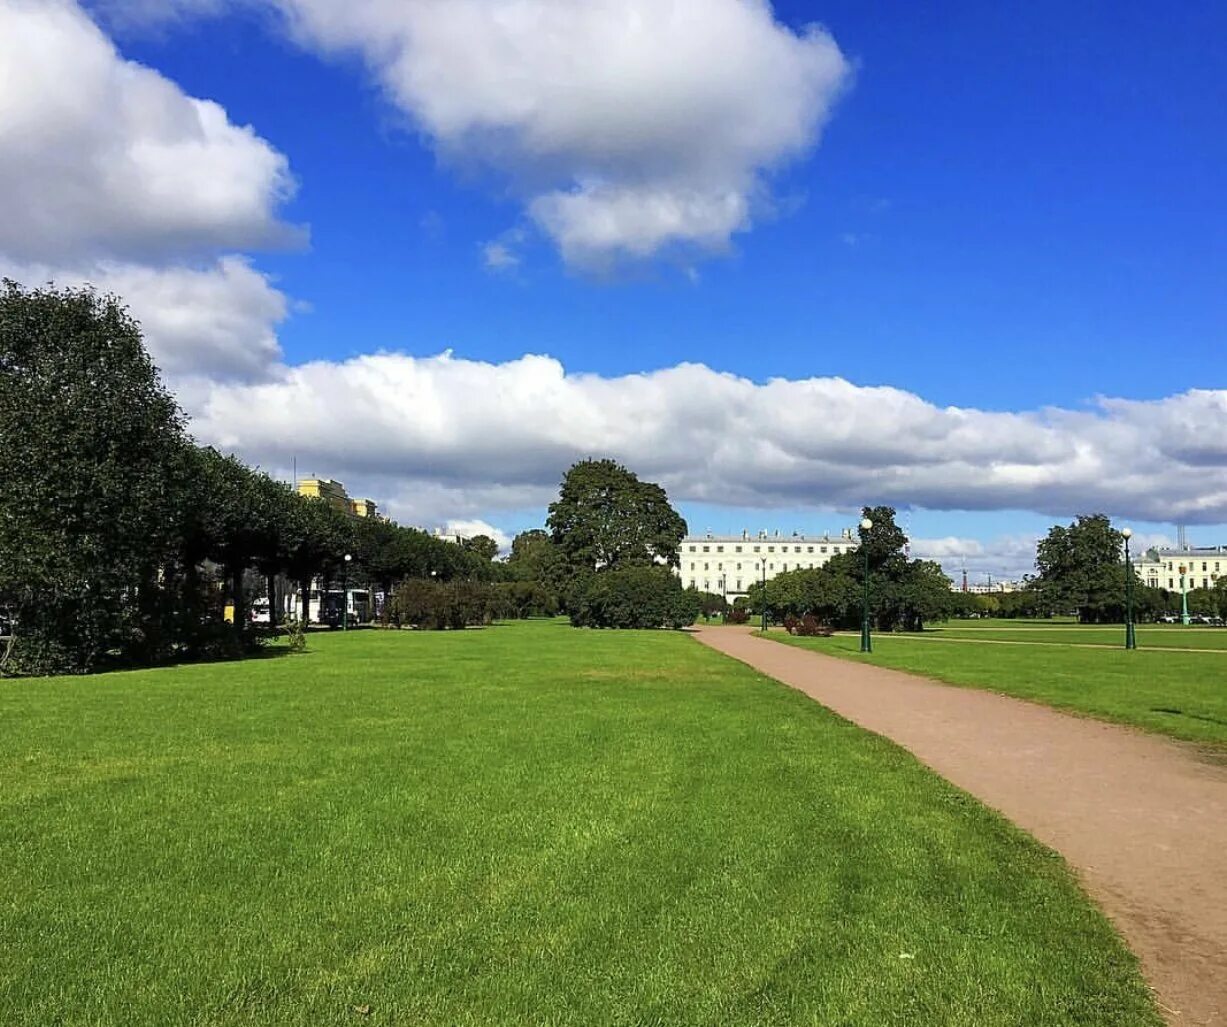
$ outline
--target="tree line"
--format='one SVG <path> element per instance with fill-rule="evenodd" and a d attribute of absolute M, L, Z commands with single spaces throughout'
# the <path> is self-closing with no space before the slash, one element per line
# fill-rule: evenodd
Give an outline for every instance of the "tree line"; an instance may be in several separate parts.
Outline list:
<path fill-rule="evenodd" d="M 25 289 L 8 280 L 0 288 L 0 629 L 0 671 L 21 674 L 78 673 L 111 666 L 239 654 L 254 641 L 247 611 L 251 591 L 269 595 L 271 619 L 277 619 L 275 579 L 289 579 L 305 611 L 314 581 L 336 582 L 348 552 L 350 580 L 391 593 L 394 583 L 406 579 L 487 581 L 514 576 L 492 562 L 498 546 L 485 536 L 454 544 L 383 519 L 356 518 L 211 448 L 198 446 L 188 434 L 183 414 L 162 383 L 143 345 L 139 327 L 117 299 L 86 289 Z M 507 581 L 489 605 L 518 614 L 550 605 L 534 584 Z M 222 619 L 225 603 L 233 605 L 233 622 Z"/>
<path fill-rule="evenodd" d="M 756 581 L 748 591 L 748 610 L 760 616 L 765 604 L 769 619 L 777 622 L 808 616 L 831 628 L 854 629 L 862 622 L 865 600 L 865 560 L 868 553 L 870 622 L 879 630 L 921 631 L 928 622 L 946 619 L 955 612 L 958 602 L 939 563 L 907 558 L 907 537 L 895 522 L 896 510 L 887 506 L 863 507 L 862 515 L 872 521 L 872 528 L 862 532 L 858 548 L 835 555 L 820 567 L 799 569 L 778 574 L 765 583 Z"/>

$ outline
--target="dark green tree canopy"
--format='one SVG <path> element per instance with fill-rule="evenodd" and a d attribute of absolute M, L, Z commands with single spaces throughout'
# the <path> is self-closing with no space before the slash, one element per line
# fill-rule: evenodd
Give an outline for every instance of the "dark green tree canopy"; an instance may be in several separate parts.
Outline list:
<path fill-rule="evenodd" d="M 125 600 L 150 591 L 156 569 L 171 558 L 179 543 L 177 497 L 184 480 L 187 441 L 180 413 L 144 349 L 139 328 L 117 299 L 87 290 L 24 290 L 7 279 L 0 288 L 0 600 L 16 608 L 23 628 L 14 658 L 26 669 L 91 669 L 108 650 L 125 645 L 139 627 L 133 620 L 139 605 Z"/>
<path fill-rule="evenodd" d="M 895 522 L 896 511 L 890 507 L 865 507 L 861 514 L 874 522 L 857 549 L 834 556 L 822 567 L 785 572 L 768 581 L 765 591 L 761 583 L 752 584 L 749 594 L 752 608 L 761 611 L 764 598 L 771 617 L 813 615 L 828 625 L 850 628 L 859 625 L 862 610 L 865 550 L 869 556 L 871 617 L 880 629 L 922 630 L 926 622 L 947 618 L 960 604 L 940 566 L 932 561 L 907 560 L 907 537 Z"/>
<path fill-rule="evenodd" d="M 1104 514 L 1081 515 L 1069 526 L 1055 525 L 1037 547 L 1036 563 L 1038 574 L 1035 586 L 1040 590 L 1049 606 L 1057 612 L 1076 611 L 1082 622 L 1118 621 L 1123 618 L 1125 571 L 1123 560 L 1123 537 Z"/>
<path fill-rule="evenodd" d="M 611 459 L 581 461 L 570 468 L 563 479 L 558 500 L 550 505 L 547 523 L 553 541 L 572 567 L 592 569 L 649 566 L 658 560 L 672 566 L 678 565 L 680 544 L 687 531 L 686 523 L 670 504 L 667 495 L 659 485 L 642 481 L 632 472 Z"/>
<path fill-rule="evenodd" d="M 463 540 L 461 544 L 463 548 L 480 559 L 489 562 L 494 560 L 498 553 L 498 544 L 496 540 L 487 535 L 479 534 Z"/>

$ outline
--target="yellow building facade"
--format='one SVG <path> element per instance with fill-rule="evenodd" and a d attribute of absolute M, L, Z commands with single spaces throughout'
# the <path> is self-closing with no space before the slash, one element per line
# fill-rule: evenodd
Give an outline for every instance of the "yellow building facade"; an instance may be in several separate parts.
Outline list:
<path fill-rule="evenodd" d="M 355 499 L 350 497 L 342 483 L 331 479 L 305 478 L 297 481 L 297 492 L 302 496 L 321 499 L 342 512 L 354 517 L 373 518 L 378 517 L 377 504 L 368 498 Z"/>

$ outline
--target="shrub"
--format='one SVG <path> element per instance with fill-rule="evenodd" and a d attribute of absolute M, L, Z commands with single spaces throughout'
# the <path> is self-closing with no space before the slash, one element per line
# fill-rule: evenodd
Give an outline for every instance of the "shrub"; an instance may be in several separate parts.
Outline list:
<path fill-rule="evenodd" d="M 735 624 L 739 625 L 748 623 L 750 618 L 750 612 L 743 606 L 735 606 L 727 613 L 727 622 L 731 624 Z"/>
<path fill-rule="evenodd" d="M 286 630 L 289 651 L 293 653 L 301 653 L 307 650 L 307 638 L 304 626 L 301 620 L 295 619 L 288 623 Z"/>
<path fill-rule="evenodd" d="M 693 624 L 700 611 L 700 600 L 696 591 L 683 589 L 679 580 L 667 568 L 655 566 L 603 570 L 593 575 L 575 597 L 570 612 L 571 623 L 578 627 L 611 628 L 665 628 L 676 629 Z"/>
<path fill-rule="evenodd" d="M 822 624 L 811 613 L 806 613 L 795 625 L 794 634 L 806 637 L 829 637 L 833 635 L 833 629 L 829 626 Z"/>
<path fill-rule="evenodd" d="M 399 623 L 417 628 L 437 630 L 458 629 L 488 623 L 506 604 L 493 587 L 485 583 L 468 581 L 439 582 L 421 579 L 410 579 L 401 583 L 396 589 L 391 601 L 392 615 Z"/>

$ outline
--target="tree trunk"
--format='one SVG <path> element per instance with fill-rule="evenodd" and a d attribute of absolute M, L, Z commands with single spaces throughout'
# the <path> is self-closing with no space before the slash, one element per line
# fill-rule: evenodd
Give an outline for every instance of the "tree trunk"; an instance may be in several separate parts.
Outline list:
<path fill-rule="evenodd" d="M 301 624 L 305 629 L 310 623 L 309 606 L 311 583 L 311 575 L 307 575 L 300 579 L 299 585 L 301 594 L 299 614 L 299 619 Z"/>
<path fill-rule="evenodd" d="M 278 616 L 276 588 L 276 575 L 272 573 L 266 574 L 266 589 L 269 606 L 269 627 L 275 629 L 278 624 Z"/>
<path fill-rule="evenodd" d="M 234 624 L 236 636 L 241 642 L 244 636 L 246 625 L 246 612 L 244 604 L 243 585 L 244 570 L 240 567 L 231 568 L 231 596 L 233 608 Z"/>

